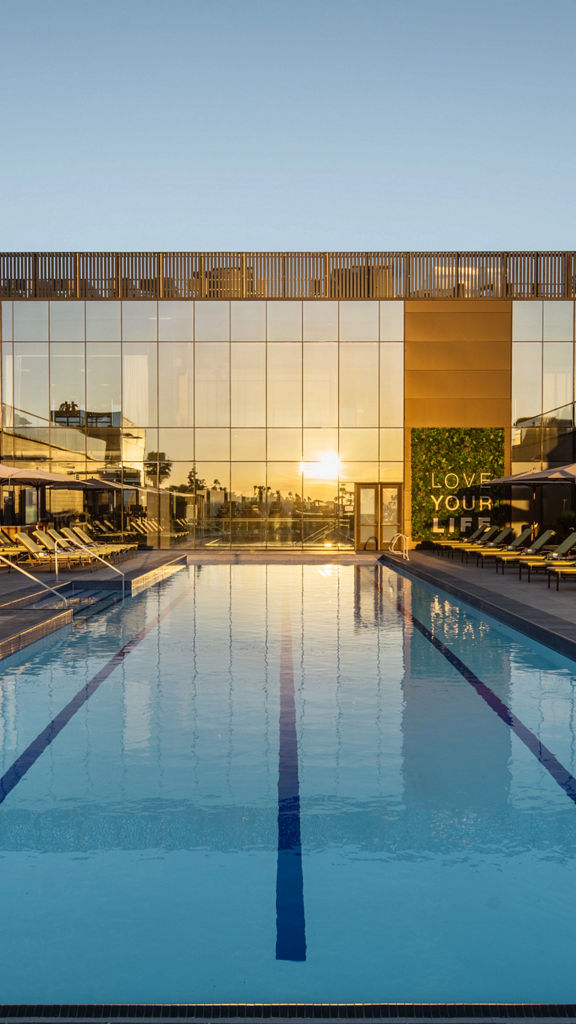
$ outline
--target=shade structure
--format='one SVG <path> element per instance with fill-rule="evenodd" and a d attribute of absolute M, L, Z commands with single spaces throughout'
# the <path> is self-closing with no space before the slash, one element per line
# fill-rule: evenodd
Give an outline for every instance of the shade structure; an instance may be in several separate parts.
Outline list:
<path fill-rule="evenodd" d="M 532 486 L 537 484 L 554 483 L 576 483 L 576 463 L 540 471 L 526 471 L 522 473 L 495 479 L 487 482 L 487 486 L 503 484 Z"/>
<path fill-rule="evenodd" d="M 84 481 L 80 481 L 75 478 L 36 469 L 24 469 L 20 467 L 15 467 L 0 463 L 0 485 L 14 485 L 38 487 L 43 486 L 48 486 L 59 489 L 82 490 L 92 489 L 92 485 Z"/>

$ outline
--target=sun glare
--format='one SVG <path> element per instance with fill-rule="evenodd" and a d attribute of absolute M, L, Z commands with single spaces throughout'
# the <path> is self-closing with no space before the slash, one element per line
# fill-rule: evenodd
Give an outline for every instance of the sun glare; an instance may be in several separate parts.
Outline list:
<path fill-rule="evenodd" d="M 325 452 L 320 457 L 318 461 L 310 462 L 301 462 L 299 471 L 303 472 L 307 479 L 312 479 L 332 481 L 337 481 L 342 466 L 336 452 Z"/>

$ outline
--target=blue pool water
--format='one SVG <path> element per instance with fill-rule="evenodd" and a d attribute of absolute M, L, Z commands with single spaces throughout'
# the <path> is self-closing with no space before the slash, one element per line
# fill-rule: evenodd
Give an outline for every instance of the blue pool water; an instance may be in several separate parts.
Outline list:
<path fill-rule="evenodd" d="M 108 1002 L 477 1001 L 575 1002 L 574 947 L 576 932 L 576 664 L 383 567 L 241 566 L 192 567 L 139 597 L 4 663 L 0 689 L 0 932 L 0 1003 Z"/>

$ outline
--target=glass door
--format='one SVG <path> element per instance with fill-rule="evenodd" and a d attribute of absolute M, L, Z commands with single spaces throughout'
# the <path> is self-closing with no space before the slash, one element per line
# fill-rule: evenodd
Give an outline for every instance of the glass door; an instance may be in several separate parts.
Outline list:
<path fill-rule="evenodd" d="M 363 483 L 355 485 L 355 550 L 381 550 L 388 545 L 394 534 L 401 532 L 401 486 L 393 484 Z"/>

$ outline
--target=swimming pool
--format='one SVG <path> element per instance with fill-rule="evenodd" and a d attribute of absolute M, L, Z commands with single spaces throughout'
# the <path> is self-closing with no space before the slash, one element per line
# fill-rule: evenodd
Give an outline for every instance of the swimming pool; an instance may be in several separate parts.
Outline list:
<path fill-rule="evenodd" d="M 576 933 L 576 747 L 575 664 L 430 589 L 381 566 L 215 565 L 190 568 L 128 603 L 4 663 L 0 691 L 0 892 L 2 945 L 0 1003 L 204 1002 L 575 1002 L 576 992 L 572 947 Z"/>

